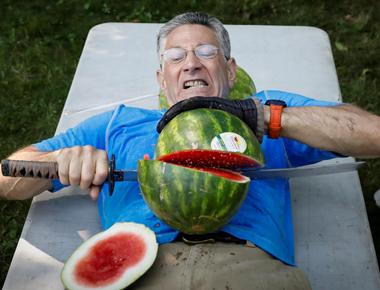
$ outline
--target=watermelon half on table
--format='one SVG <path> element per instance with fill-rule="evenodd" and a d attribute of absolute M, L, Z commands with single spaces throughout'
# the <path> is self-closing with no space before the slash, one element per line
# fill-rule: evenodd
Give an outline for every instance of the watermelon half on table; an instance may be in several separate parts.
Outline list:
<path fill-rule="evenodd" d="M 158 246 L 154 232 L 142 224 L 127 222 L 116 223 L 108 229 L 93 236 L 78 247 L 66 262 L 61 273 L 61 280 L 67 289 L 76 290 L 86 290 L 91 289 L 104 290 L 123 289 L 132 283 L 145 273 L 152 265 L 157 255 Z"/>
<path fill-rule="evenodd" d="M 155 154 L 155 160 L 140 160 L 138 166 L 138 178 L 141 191 L 146 202 L 157 216 L 170 226 L 186 234 L 202 234 L 214 232 L 227 224 L 240 207 L 246 196 L 250 182 L 249 178 L 240 174 L 239 169 L 246 167 L 260 167 L 264 165 L 264 160 L 260 145 L 250 128 L 241 120 L 235 116 L 224 111 L 213 109 L 196 109 L 181 113 L 168 123 L 162 131 L 157 142 Z"/>

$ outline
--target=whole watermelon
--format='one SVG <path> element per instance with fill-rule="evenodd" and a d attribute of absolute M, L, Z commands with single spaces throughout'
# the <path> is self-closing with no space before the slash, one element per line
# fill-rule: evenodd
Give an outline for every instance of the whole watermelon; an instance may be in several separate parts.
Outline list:
<path fill-rule="evenodd" d="M 256 89 L 253 81 L 247 72 L 240 67 L 238 65 L 236 72 L 236 80 L 231 90 L 227 99 L 234 100 L 239 100 L 244 99 L 255 94 L 256 93 Z"/>
<path fill-rule="evenodd" d="M 155 214 L 170 226 L 184 233 L 191 234 L 203 234 L 217 231 L 230 220 L 240 207 L 245 198 L 251 180 L 237 172 L 230 170 L 250 166 L 263 166 L 264 160 L 259 143 L 250 129 L 245 123 L 235 116 L 224 111 L 212 109 L 196 109 L 181 113 L 168 123 L 162 131 L 157 142 L 155 154 L 156 160 L 140 160 L 138 166 L 138 178 L 141 191 L 146 202 Z"/>

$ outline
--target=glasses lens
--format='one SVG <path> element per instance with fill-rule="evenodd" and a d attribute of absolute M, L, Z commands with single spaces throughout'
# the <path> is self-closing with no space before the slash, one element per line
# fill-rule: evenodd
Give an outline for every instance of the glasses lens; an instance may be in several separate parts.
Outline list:
<path fill-rule="evenodd" d="M 184 49 L 180 48 L 170 48 L 163 53 L 163 57 L 165 61 L 170 61 L 174 63 L 177 63 L 181 61 L 185 58 L 186 54 L 186 52 Z"/>
<path fill-rule="evenodd" d="M 187 52 L 188 51 L 184 49 L 179 47 L 175 47 L 173 48 L 167 49 L 162 55 L 164 61 L 169 61 L 173 63 L 178 63 L 182 61 L 186 58 Z M 218 51 L 218 48 L 210 44 L 205 44 L 199 46 L 194 49 L 194 52 L 197 57 L 201 59 L 208 59 L 213 58 L 217 55 Z"/>
<path fill-rule="evenodd" d="M 218 48 L 212 45 L 207 44 L 205 45 L 201 45 L 195 48 L 195 50 L 194 50 L 197 57 L 205 59 L 208 59 L 212 58 L 216 56 L 218 52 Z"/>

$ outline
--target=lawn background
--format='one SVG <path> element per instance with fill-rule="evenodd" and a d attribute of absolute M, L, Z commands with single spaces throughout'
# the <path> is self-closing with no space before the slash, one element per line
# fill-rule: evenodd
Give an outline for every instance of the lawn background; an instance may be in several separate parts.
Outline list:
<path fill-rule="evenodd" d="M 62 109 L 89 29 L 94 25 L 105 22 L 165 22 L 177 14 L 187 11 L 205 11 L 218 17 L 223 23 L 230 24 L 306 25 L 319 27 L 329 34 L 342 93 L 344 101 L 354 103 L 380 115 L 380 91 L 379 86 L 380 64 L 380 1 L 359 0 L 343 1 L 299 1 L 295 0 L 273 1 L 197 1 L 158 1 L 152 0 L 130 1 L 123 0 L 109 1 L 74 0 L 42 1 L 0 0 L 0 159 L 4 158 L 12 152 L 21 147 L 53 135 Z M 2 286 L 31 201 L 8 201 L 0 200 L 0 284 Z M 380 252 L 380 210 L 373 201 L 373 194 L 380 186 L 380 160 L 372 160 L 359 172 L 373 236 L 378 256 Z"/>

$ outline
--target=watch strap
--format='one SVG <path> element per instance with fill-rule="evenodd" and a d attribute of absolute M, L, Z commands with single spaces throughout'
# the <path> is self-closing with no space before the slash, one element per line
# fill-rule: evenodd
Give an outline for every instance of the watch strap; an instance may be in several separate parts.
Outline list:
<path fill-rule="evenodd" d="M 281 124 L 281 120 L 283 108 L 286 107 L 286 103 L 282 101 L 278 100 L 268 100 L 265 105 L 269 105 L 270 111 L 270 118 L 268 132 L 269 137 L 274 139 L 279 138 L 282 127 Z"/>

